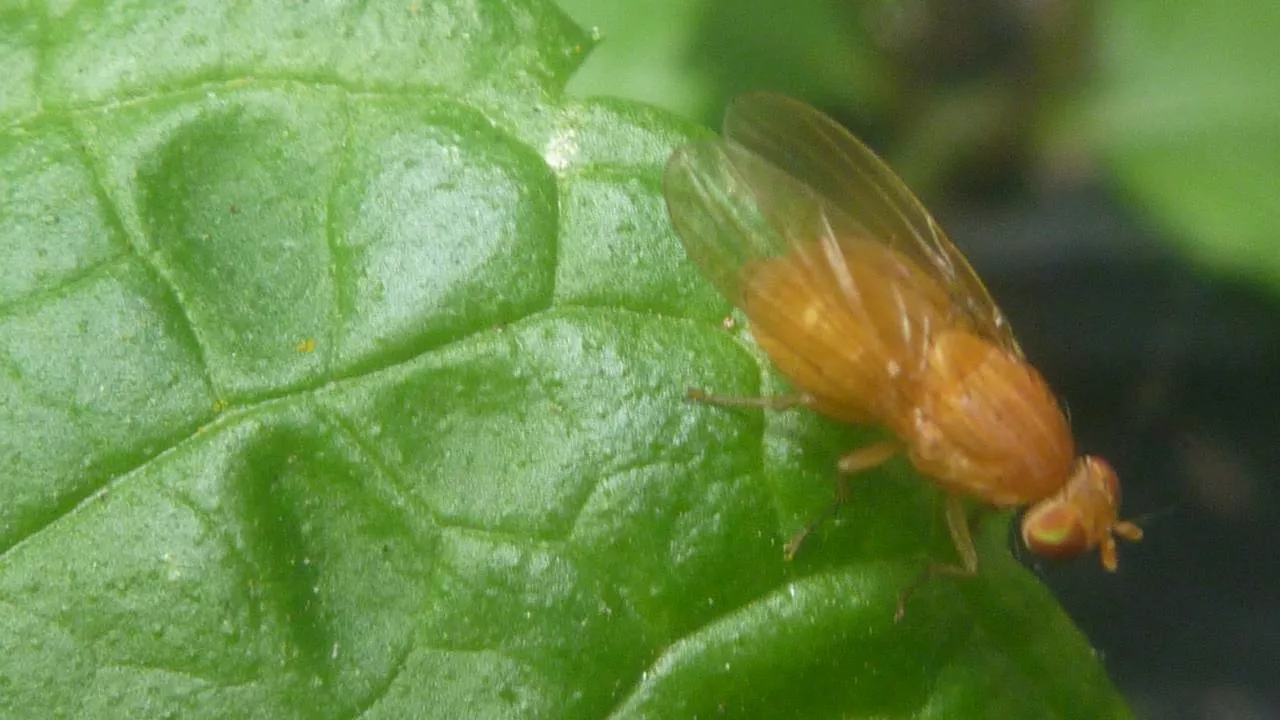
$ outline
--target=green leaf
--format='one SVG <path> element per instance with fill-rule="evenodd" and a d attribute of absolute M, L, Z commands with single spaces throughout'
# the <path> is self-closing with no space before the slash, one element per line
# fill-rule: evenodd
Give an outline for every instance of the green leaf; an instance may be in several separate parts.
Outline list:
<path fill-rule="evenodd" d="M 1197 257 L 1219 271 L 1248 276 L 1277 286 L 1280 282 L 1280 239 L 1274 219 L 1280 215 L 1280 196 L 1275 191 L 1275 169 L 1280 166 L 1280 76 L 1275 71 L 1275 38 L 1280 29 L 1280 6 L 1247 2 L 1116 0 L 1102 4 L 1103 85 L 1095 109 L 1100 143 L 1120 185 L 1150 216 Z"/>
<path fill-rule="evenodd" d="M 560 90 L 590 42 L 552 6 L 531 0 L 335 4 L 83 3 L 0 11 L 0 99 L 0 695 L 0 717 L 150 718 L 867 716 L 890 717 L 1123 717 L 1126 711 L 1081 636 L 1007 550 L 1005 517 L 986 522 L 980 579 L 926 585 L 899 626 L 891 622 L 896 595 L 931 557 L 951 557 L 935 490 L 898 465 L 865 479 L 840 523 L 825 525 L 793 564 L 782 562 L 782 543 L 829 499 L 834 459 L 865 436 L 800 413 L 768 415 L 686 404 L 687 385 L 745 394 L 779 389 L 741 327 L 723 328 L 728 308 L 685 262 L 660 200 L 661 167 L 671 149 L 700 131 L 630 103 L 568 100 Z"/>
<path fill-rule="evenodd" d="M 558 4 L 602 41 L 568 83 L 568 92 L 579 96 L 602 95 L 636 100 L 668 109 L 693 118 L 712 117 L 719 114 L 719 107 L 711 107 L 709 103 L 713 90 L 709 71 L 690 62 L 690 55 L 705 8 L 702 1 L 679 0 L 559 0 Z"/>

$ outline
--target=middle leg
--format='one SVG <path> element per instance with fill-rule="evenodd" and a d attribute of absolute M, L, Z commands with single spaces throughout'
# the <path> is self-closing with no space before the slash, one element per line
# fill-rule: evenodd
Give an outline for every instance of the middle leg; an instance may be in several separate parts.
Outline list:
<path fill-rule="evenodd" d="M 851 493 L 849 485 L 849 476 L 881 465 L 896 456 L 903 448 L 895 441 L 881 441 L 848 453 L 840 458 L 837 465 L 839 474 L 836 480 L 836 497 L 828 507 L 809 521 L 801 531 L 790 539 L 784 550 L 784 558 L 789 561 L 793 559 L 805 539 L 820 525 L 836 515 L 840 507 L 849 500 Z"/>
<path fill-rule="evenodd" d="M 939 575 L 945 575 L 955 577 L 971 577 L 977 575 L 978 559 L 976 548 L 973 541 L 968 518 L 963 500 L 957 495 L 948 495 L 946 503 L 946 517 L 949 534 L 960 560 L 960 565 L 945 563 L 930 563 L 899 596 L 894 619 L 895 623 L 900 622 L 905 615 L 906 603 L 918 588 L 933 577 Z"/>

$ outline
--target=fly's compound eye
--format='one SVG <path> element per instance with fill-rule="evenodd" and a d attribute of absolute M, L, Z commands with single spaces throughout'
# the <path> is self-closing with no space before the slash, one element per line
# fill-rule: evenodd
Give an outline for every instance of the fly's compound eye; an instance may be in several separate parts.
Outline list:
<path fill-rule="evenodd" d="M 1055 559 L 1075 557 L 1089 550 L 1092 544 L 1079 515 L 1070 507 L 1063 503 L 1050 500 L 1032 507 L 1023 518 L 1021 525 L 1022 540 L 1030 551 L 1040 556 Z"/>

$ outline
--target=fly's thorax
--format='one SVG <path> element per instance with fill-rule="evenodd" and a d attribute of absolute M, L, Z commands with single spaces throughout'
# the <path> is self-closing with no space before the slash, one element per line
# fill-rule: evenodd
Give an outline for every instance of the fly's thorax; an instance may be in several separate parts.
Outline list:
<path fill-rule="evenodd" d="M 953 491 L 974 495 L 999 506 L 1015 506 L 1039 501 L 1058 492 L 1068 481 L 1074 458 L 1074 445 L 1065 416 L 1041 375 L 1021 358 L 967 331 L 957 330 L 942 333 L 932 342 L 918 385 L 915 406 L 898 431 L 908 443 L 912 461 L 921 472 Z"/>

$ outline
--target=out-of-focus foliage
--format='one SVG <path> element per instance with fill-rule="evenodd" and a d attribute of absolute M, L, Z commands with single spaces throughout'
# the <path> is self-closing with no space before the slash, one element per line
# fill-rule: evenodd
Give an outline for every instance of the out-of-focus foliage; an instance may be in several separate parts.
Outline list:
<path fill-rule="evenodd" d="M 837 115 L 888 156 L 913 187 L 928 197 L 944 187 L 961 192 L 1048 182 L 1068 182 L 1102 172 L 1137 213 L 1209 267 L 1280 284 L 1280 238 L 1272 219 L 1280 215 L 1280 198 L 1273 190 L 1280 161 L 1280 72 L 1276 71 L 1275 39 L 1280 36 L 1280 5 L 1241 0 L 1219 3 L 1208 0 L 1104 0 L 1094 3 L 907 0 L 849 3 L 836 0 L 799 0 L 782 6 L 775 0 L 702 0 L 669 9 L 636 0 L 560 0 L 582 23 L 599 26 L 606 38 L 570 87 L 573 91 L 639 97 L 714 125 L 726 100 L 743 90 L 765 88 L 796 95 Z"/>
<path fill-rule="evenodd" d="M 1280 4 L 1247 0 L 1181 0 L 1171 3 L 1148 0 L 1115 0 L 1100 4 L 1099 33 L 1101 84 L 1093 106 L 1096 142 L 1125 196 L 1198 258 L 1218 270 L 1280 285 L 1280 145 L 1280 72 L 1276 40 L 1280 37 Z"/>

